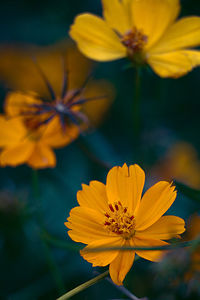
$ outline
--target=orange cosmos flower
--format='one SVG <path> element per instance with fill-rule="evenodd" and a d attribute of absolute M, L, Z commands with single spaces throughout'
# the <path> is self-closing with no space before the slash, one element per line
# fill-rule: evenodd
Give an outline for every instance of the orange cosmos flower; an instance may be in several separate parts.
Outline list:
<path fill-rule="evenodd" d="M 127 273 L 130 269 L 134 261 L 135 254 L 151 261 L 158 261 L 162 255 L 162 251 L 109 251 L 97 252 L 87 251 L 91 248 L 100 247 L 118 247 L 129 246 L 133 247 L 156 246 L 162 246 L 168 243 L 162 240 L 170 239 L 184 232 L 184 220 L 178 217 L 172 216 L 163 216 L 175 200 L 176 196 L 175 188 L 170 183 L 163 181 L 156 184 L 152 187 L 142 196 L 142 191 L 144 186 L 145 176 L 144 171 L 137 165 L 133 165 L 128 168 L 126 164 L 122 167 L 114 167 L 108 172 L 106 185 L 97 181 L 92 181 L 89 186 L 85 185 L 82 186 L 83 190 L 77 193 L 77 199 L 80 206 L 72 209 L 68 221 L 64 224 L 70 229 L 68 234 L 74 241 L 83 243 L 89 245 L 81 253 L 84 259 L 96 266 L 105 266 L 109 264 L 110 275 L 114 283 L 121 285 Z"/>
<path fill-rule="evenodd" d="M 102 0 L 103 10 L 103 18 L 90 14 L 82 14 L 76 17 L 75 22 L 70 31 L 70 36 L 76 41 L 81 52 L 90 58 L 100 61 L 108 61 L 128 57 L 136 64 L 149 64 L 154 71 L 161 77 L 179 77 L 190 71 L 196 66 L 200 65 L 200 51 L 190 49 L 200 45 L 200 17 L 186 17 L 176 21 L 180 11 L 180 0 Z"/>
<path fill-rule="evenodd" d="M 34 122 L 33 124 L 26 122 L 21 118 L 13 118 L 9 119 L 5 116 L 0 116 L 0 125 L 1 129 L 0 138 L 0 146 L 1 150 L 0 155 L 0 166 L 15 166 L 26 163 L 31 167 L 36 169 L 40 168 L 55 167 L 56 163 L 56 158 L 52 148 L 57 148 L 64 147 L 75 139 L 79 134 L 78 128 L 72 125 L 68 128 L 66 133 L 62 130 L 58 119 L 54 119 L 50 123 L 43 125 L 38 128 L 34 128 Z"/>

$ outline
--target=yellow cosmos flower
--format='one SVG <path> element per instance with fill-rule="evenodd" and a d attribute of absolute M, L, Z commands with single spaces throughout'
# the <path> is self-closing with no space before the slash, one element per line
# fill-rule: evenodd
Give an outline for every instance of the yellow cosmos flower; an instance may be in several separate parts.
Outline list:
<path fill-rule="evenodd" d="M 29 123 L 25 123 L 23 119 L 19 118 L 12 118 L 10 119 L 6 116 L 0 116 L 0 126 L 1 130 L 0 135 L 0 166 L 10 166 L 14 167 L 23 164 L 27 164 L 31 167 L 37 169 L 45 168 L 50 167 L 55 167 L 56 163 L 56 158 L 54 153 L 52 149 L 57 148 L 63 147 L 72 142 L 79 134 L 78 127 L 72 126 L 67 129 L 67 133 L 63 132 L 60 126 L 59 120 L 55 119 L 51 122 L 38 128 L 34 128 L 34 124 Z"/>
<path fill-rule="evenodd" d="M 38 67 L 40 68 L 54 91 L 54 95 L 58 103 L 61 97 L 63 91 L 64 71 L 64 63 L 66 74 L 66 89 L 68 93 L 68 98 L 83 87 L 84 83 L 87 82 L 81 92 L 76 98 L 88 98 L 93 100 L 81 104 L 81 112 L 88 117 L 89 123 L 93 126 L 99 125 L 112 103 L 114 98 L 114 88 L 107 80 L 95 80 L 90 76 L 93 66 L 91 62 L 81 54 L 71 42 L 67 41 L 62 41 L 51 46 L 46 47 L 42 47 L 30 45 L 8 45 L 4 44 L 0 46 L 0 79 L 6 87 L 12 90 L 21 92 L 10 94 L 8 98 L 12 98 L 12 103 L 19 108 L 19 103 L 14 103 L 19 102 L 20 93 L 22 98 L 20 106 L 22 110 L 22 105 L 27 106 L 27 102 L 25 98 L 32 96 L 32 102 L 38 103 L 38 99 L 44 99 L 48 100 L 51 96 L 44 80 L 39 72 Z M 36 63 L 35 65 L 31 57 L 36 57 Z M 14 107 L 13 110 L 17 111 Z"/>
<path fill-rule="evenodd" d="M 179 77 L 187 73 L 200 64 L 200 52 L 191 49 L 200 45 L 200 17 L 186 17 L 176 21 L 180 10 L 180 0 L 102 0 L 103 10 L 103 19 L 89 13 L 78 15 L 70 31 L 70 36 L 76 41 L 81 52 L 90 58 L 100 61 L 109 61 L 126 57 L 128 56 L 134 62 L 138 64 L 147 63 L 160 77 Z"/>
<path fill-rule="evenodd" d="M 110 275 L 114 283 L 121 285 L 127 273 L 130 269 L 134 261 L 135 254 L 151 261 L 158 261 L 161 257 L 163 251 L 111 251 L 97 252 L 87 251 L 91 248 L 102 247 L 118 247 L 129 246 L 133 247 L 156 246 L 160 246 L 168 244 L 164 240 L 170 239 L 184 232 L 184 220 L 175 216 L 163 216 L 175 200 L 176 196 L 175 188 L 170 183 L 163 181 L 156 184 L 152 187 L 142 196 L 145 179 L 144 171 L 137 165 L 132 165 L 128 168 L 126 164 L 122 167 L 114 167 L 108 172 L 106 185 L 97 181 L 92 181 L 89 186 L 85 185 L 82 186 L 83 190 L 77 193 L 77 199 L 80 206 L 73 208 L 70 213 L 70 216 L 65 224 L 69 229 L 68 234 L 74 241 L 83 243 L 89 245 L 80 252 L 84 259 L 96 266 L 105 266 L 109 264 L 109 269 Z"/>

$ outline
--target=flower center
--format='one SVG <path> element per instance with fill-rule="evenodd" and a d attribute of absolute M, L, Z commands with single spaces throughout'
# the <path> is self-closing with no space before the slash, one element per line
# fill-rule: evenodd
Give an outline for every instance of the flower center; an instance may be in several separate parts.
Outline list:
<path fill-rule="evenodd" d="M 145 35 L 144 35 L 142 31 L 134 27 L 134 28 L 130 30 L 123 35 L 121 39 L 121 42 L 127 47 L 129 51 L 133 54 L 142 50 L 147 43 L 148 39 L 149 38 Z"/>
<path fill-rule="evenodd" d="M 109 212 L 105 212 L 105 220 L 104 224 L 107 229 L 112 232 L 118 235 L 120 235 L 125 239 L 130 239 L 135 233 L 135 223 L 134 216 L 129 214 L 127 210 L 127 208 L 122 206 L 121 202 L 118 201 L 113 204 L 109 204 Z"/>

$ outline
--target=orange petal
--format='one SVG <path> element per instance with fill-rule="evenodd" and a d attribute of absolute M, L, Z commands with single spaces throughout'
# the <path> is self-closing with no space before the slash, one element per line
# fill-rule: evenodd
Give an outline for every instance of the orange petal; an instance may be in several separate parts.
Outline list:
<path fill-rule="evenodd" d="M 0 136 L 0 147 L 7 147 L 14 146 L 18 146 L 19 143 L 23 142 L 25 137 L 27 134 L 26 130 L 21 120 L 17 118 L 13 119 L 7 119 L 6 117 L 2 116 L 0 116 L 0 129 L 1 127 Z"/>
<path fill-rule="evenodd" d="M 145 175 L 143 170 L 137 165 L 133 165 L 128 168 L 126 164 L 122 167 L 115 167 L 110 170 L 107 176 L 106 190 L 109 202 L 112 203 L 119 201 L 123 204 L 122 205 L 128 208 L 130 212 L 134 213 L 138 206 L 140 201 L 143 188 L 145 179 Z"/>
<path fill-rule="evenodd" d="M 146 191 L 141 201 L 136 218 L 136 230 L 142 231 L 149 227 L 153 224 L 160 219 L 160 218 L 170 207 L 174 201 L 176 197 L 176 194 L 175 187 L 168 183 L 169 182 L 161 181 L 156 184 Z"/>
<path fill-rule="evenodd" d="M 115 284 L 120 285 L 124 284 L 123 283 L 123 281 L 126 275 L 129 271 L 133 264 L 135 256 L 135 252 L 133 251 L 120 251 L 119 253 L 113 262 L 112 261 L 109 267 L 109 270 L 111 278 Z M 128 242 L 123 246 L 130 246 L 129 242 Z"/>
<path fill-rule="evenodd" d="M 190 71 L 195 67 L 200 65 L 200 51 L 184 50 L 179 50 L 179 51 L 160 54 L 150 54 L 148 58 L 148 62 L 152 68 L 159 76 L 164 77 L 169 77 L 176 78 L 180 77 L 184 75 Z"/>
<path fill-rule="evenodd" d="M 104 17 L 109 26 L 113 29 L 122 34 L 124 34 L 124 33 L 132 28 L 131 7 L 131 1 L 126 2 L 128 1 L 110 0 L 102 0 Z"/>
<path fill-rule="evenodd" d="M 45 145 L 41 143 L 36 143 L 34 148 L 33 152 L 28 161 L 28 164 L 33 168 L 38 169 L 42 168 L 55 167 L 56 163 L 56 158 L 54 153 L 50 148 Z"/>
<path fill-rule="evenodd" d="M 123 243 L 123 241 L 121 238 L 117 237 L 109 238 L 108 236 L 106 239 L 98 240 L 96 240 L 92 242 L 80 252 L 81 256 L 86 260 L 91 263 L 92 263 L 93 267 L 100 266 L 105 266 L 109 264 L 115 259 L 119 252 L 120 251 L 109 251 L 93 252 L 87 251 L 91 248 L 105 248 L 118 247 L 122 247 Z"/>
<path fill-rule="evenodd" d="M 41 139 L 44 144 L 54 148 L 58 148 L 63 147 L 73 142 L 73 140 L 77 138 L 79 134 L 79 131 L 77 127 L 75 126 L 68 126 L 65 131 L 63 129 L 60 124 L 60 122 L 58 118 L 55 118 L 51 121 L 41 129 L 42 134 Z"/>
<path fill-rule="evenodd" d="M 79 242 L 86 244 L 93 242 L 95 240 L 100 239 L 104 239 L 112 236 L 106 229 L 104 226 L 104 216 L 96 210 L 86 207 L 76 207 L 71 210 L 70 215 L 70 216 L 65 224 L 65 226 L 71 229 L 68 233 L 69 235 L 74 241 Z M 113 235 L 114 238 L 117 235 Z"/>
<path fill-rule="evenodd" d="M 70 35 L 73 39 L 77 42 L 79 50 L 86 56 L 95 60 L 102 61 L 108 61 L 117 59 L 122 58 L 126 56 L 126 49 L 121 43 L 119 38 L 116 33 L 112 30 L 104 20 L 96 16 L 89 14 L 83 14 L 76 17 L 74 25 L 71 26 Z"/>
<path fill-rule="evenodd" d="M 17 116 L 23 114 L 21 113 L 25 113 L 29 112 L 30 113 L 36 111 L 30 107 L 34 104 L 37 104 L 42 103 L 32 95 L 20 93 L 21 92 L 12 92 L 7 95 L 5 102 L 5 111 L 7 115 L 12 116 Z"/>
<path fill-rule="evenodd" d="M 156 222 L 152 225 L 146 229 L 142 231 L 137 231 L 136 233 L 136 237 L 144 236 L 149 239 L 156 239 L 167 240 L 175 237 L 180 234 L 182 234 L 185 230 L 185 223 L 183 219 L 175 216 L 163 216 Z"/>
<path fill-rule="evenodd" d="M 108 207 L 108 202 L 107 198 L 105 185 L 103 183 L 96 181 L 91 181 L 89 185 L 90 186 L 88 186 L 84 184 L 82 186 L 83 190 L 82 191 L 78 191 L 77 196 L 78 203 L 82 206 L 92 208 L 99 211 L 104 213 L 107 211 Z"/>
<path fill-rule="evenodd" d="M 3 166 L 12 166 L 14 167 L 21 164 L 26 163 L 29 158 L 31 155 L 34 147 L 33 143 L 26 141 L 24 141 L 17 145 L 12 147 L 13 148 L 8 148 L 3 150 L 0 155 L 0 164 Z"/>
<path fill-rule="evenodd" d="M 131 244 L 132 247 L 150 247 L 163 246 L 168 245 L 168 243 L 160 240 L 152 239 L 140 238 L 134 237 Z M 148 260 L 155 262 L 156 262 L 160 261 L 163 256 L 166 252 L 167 251 L 160 250 L 162 251 L 153 250 L 151 251 L 145 250 L 141 251 L 136 251 L 136 254 L 141 257 Z"/>
<path fill-rule="evenodd" d="M 166 30 L 173 22 L 177 17 L 179 13 L 180 9 L 179 0 L 132 0 L 132 10 L 134 23 L 138 30 L 143 30 L 144 34 L 148 36 L 148 42 L 147 47 L 148 49 L 157 42 Z"/>
<path fill-rule="evenodd" d="M 157 44 L 156 43 L 152 49 L 151 48 L 151 53 L 159 54 L 179 50 L 179 49 L 195 47 L 200 45 L 200 17 L 187 17 L 179 20 L 171 26 L 169 28 Z"/>

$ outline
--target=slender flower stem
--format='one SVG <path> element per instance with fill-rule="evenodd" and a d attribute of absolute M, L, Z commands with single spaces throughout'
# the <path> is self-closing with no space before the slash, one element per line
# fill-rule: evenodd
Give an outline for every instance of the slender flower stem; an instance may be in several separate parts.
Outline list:
<path fill-rule="evenodd" d="M 103 273 L 88 281 L 84 283 L 70 291 L 65 294 L 56 300 L 64 300 L 69 299 L 73 296 L 79 293 L 93 285 L 100 281 L 109 275 L 109 271 L 107 271 Z"/>
<path fill-rule="evenodd" d="M 41 208 L 40 197 L 39 184 L 39 180 L 38 171 L 36 170 L 32 170 L 32 180 L 33 192 L 35 201 L 37 201 L 37 208 L 36 213 L 37 221 L 41 231 L 42 232 L 40 236 L 46 260 L 48 267 L 51 272 L 52 276 L 53 277 L 59 294 L 63 294 L 65 290 L 64 284 L 59 270 L 57 266 L 56 262 L 55 262 L 48 244 L 46 240 L 44 238 L 43 240 L 43 235 L 42 233 L 45 232 L 43 219 L 42 217 Z"/>
<path fill-rule="evenodd" d="M 140 111 L 141 85 L 141 81 L 140 68 L 137 67 L 135 70 L 136 70 L 135 77 L 134 91 L 133 108 L 133 126 L 134 138 L 138 139 L 140 135 L 141 126 Z"/>

